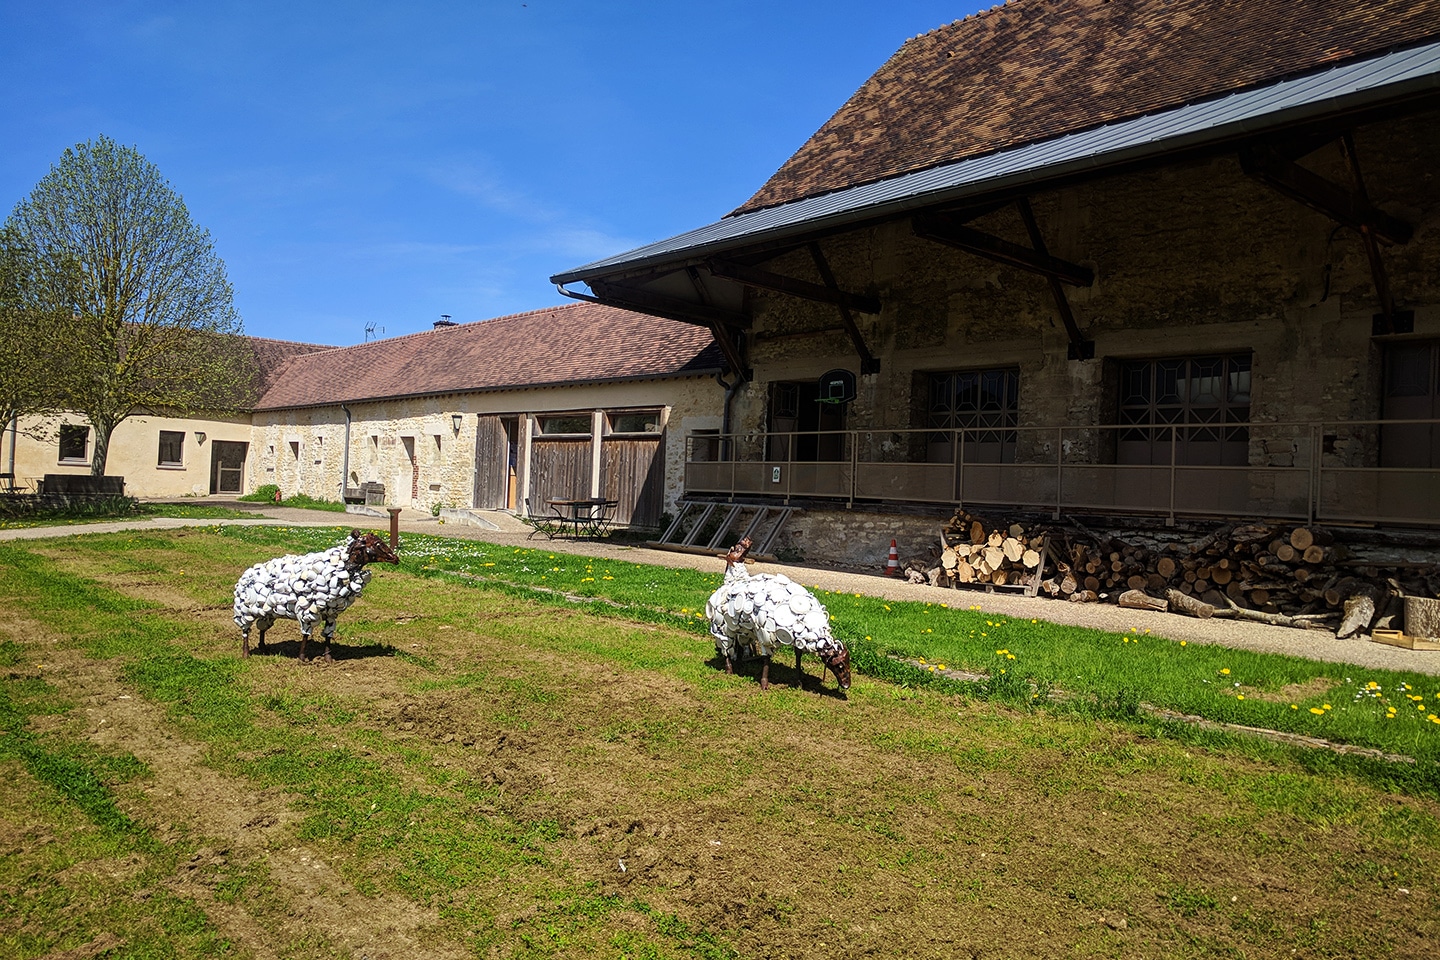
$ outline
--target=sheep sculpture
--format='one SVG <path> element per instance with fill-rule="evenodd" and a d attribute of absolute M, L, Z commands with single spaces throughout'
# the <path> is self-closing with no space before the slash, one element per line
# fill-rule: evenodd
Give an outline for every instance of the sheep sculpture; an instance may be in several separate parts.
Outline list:
<path fill-rule="evenodd" d="M 354 529 L 346 542 L 321 552 L 275 558 L 252 566 L 239 578 L 234 591 L 234 621 L 242 631 L 242 656 L 250 656 L 249 638 L 252 625 L 258 628 L 257 652 L 265 652 L 265 634 L 278 618 L 298 621 L 302 635 L 298 661 L 306 663 L 306 647 L 316 623 L 323 623 L 324 660 L 333 661 L 330 648 L 339 614 L 357 600 L 372 573 L 364 567 L 373 562 L 400 563 L 399 558 L 382 538 Z"/>
<path fill-rule="evenodd" d="M 844 643 L 831 634 L 829 615 L 824 607 L 807 589 L 782 575 L 766 574 L 750 575 L 743 560 L 752 543 L 746 536 L 726 556 L 725 580 L 709 599 L 705 610 L 718 653 L 725 661 L 727 673 L 733 673 L 736 663 L 744 657 L 762 658 L 761 690 L 769 689 L 768 673 L 772 655 L 783 645 L 795 649 L 796 669 L 805 683 L 800 659 L 805 652 L 816 654 L 823 663 L 820 679 L 823 686 L 826 670 L 833 672 L 842 691 L 848 690 L 851 681 L 849 652 Z"/>

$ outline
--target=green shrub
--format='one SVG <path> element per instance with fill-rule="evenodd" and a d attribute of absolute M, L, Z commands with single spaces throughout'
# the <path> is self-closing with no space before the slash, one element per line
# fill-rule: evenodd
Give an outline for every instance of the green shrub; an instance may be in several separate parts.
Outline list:
<path fill-rule="evenodd" d="M 266 484 L 259 487 L 251 493 L 236 498 L 241 501 L 254 502 L 272 502 L 279 489 L 277 484 Z"/>

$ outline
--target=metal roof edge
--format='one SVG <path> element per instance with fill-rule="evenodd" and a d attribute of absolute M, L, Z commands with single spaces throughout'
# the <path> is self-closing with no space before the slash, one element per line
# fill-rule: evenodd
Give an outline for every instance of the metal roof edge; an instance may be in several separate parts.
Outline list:
<path fill-rule="evenodd" d="M 1028 184 L 1036 184 L 1245 137 L 1329 115 L 1396 102 L 1440 90 L 1440 40 L 1322 71 L 1123 121 L 1067 133 L 1051 139 L 954 162 L 738 215 L 551 276 L 552 283 L 565 284 L 716 253 L 736 245 L 780 240 L 863 221 L 881 219 L 910 210 Z M 1177 133 L 1145 137 L 1147 127 L 1178 127 Z"/>

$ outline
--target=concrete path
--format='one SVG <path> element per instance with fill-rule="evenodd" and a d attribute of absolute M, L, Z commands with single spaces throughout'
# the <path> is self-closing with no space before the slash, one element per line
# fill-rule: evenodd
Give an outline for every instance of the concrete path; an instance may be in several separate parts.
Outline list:
<path fill-rule="evenodd" d="M 1064 623 L 1118 633 L 1149 630 L 1152 636 L 1295 656 L 1361 668 L 1404 670 L 1440 676 L 1440 651 L 1412 651 L 1357 638 L 1341 641 L 1328 632 L 1293 629 L 1225 619 L 1200 620 L 1176 614 L 1129 610 L 1108 604 L 1081 604 L 1009 593 L 916 586 L 871 572 L 809 566 L 756 563 L 751 572 L 782 573 L 812 588 L 869 595 L 895 600 L 926 601 L 963 609 L 972 607 L 1001 616 Z M 471 525 L 450 520 L 442 523 L 427 514 L 406 510 L 399 515 L 402 558 L 405 534 L 424 534 L 634 562 L 721 572 L 724 564 L 719 558 L 661 550 L 616 542 L 531 537 L 529 529 L 509 514 L 497 511 L 475 511 L 483 525 Z M 192 520 L 161 518 L 76 525 L 0 530 L 0 541 L 62 537 L 93 533 L 233 524 L 261 524 L 352 527 L 388 534 L 390 517 L 283 508 L 257 504 L 207 499 L 199 502 L 257 513 L 256 519 Z"/>

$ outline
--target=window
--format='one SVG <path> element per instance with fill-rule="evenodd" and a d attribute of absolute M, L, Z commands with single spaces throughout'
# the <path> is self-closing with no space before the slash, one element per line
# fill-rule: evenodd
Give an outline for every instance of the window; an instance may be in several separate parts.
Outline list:
<path fill-rule="evenodd" d="M 1250 413 L 1251 355 L 1236 355 L 1128 361 L 1121 364 L 1119 390 L 1119 424 L 1134 426 L 1119 432 L 1117 461 L 1122 464 L 1170 464 L 1173 451 L 1174 462 L 1183 465 L 1248 465 L 1248 422 Z"/>
<path fill-rule="evenodd" d="M 90 428 L 88 426 L 67 424 L 60 427 L 59 442 L 59 458 L 60 462 L 85 463 L 89 462 L 89 454 L 88 445 Z"/>
<path fill-rule="evenodd" d="M 1440 420 L 1440 340 L 1389 343 L 1385 349 L 1385 372 L 1382 417 L 1387 420 Z M 1440 467 L 1440 424 L 1408 423 L 1382 425 L 1380 444 L 1380 464 L 1384 467 L 1427 468 Z"/>
<path fill-rule="evenodd" d="M 158 466 L 175 467 L 183 466 L 183 454 L 184 432 L 160 430 L 159 435 Z"/>
<path fill-rule="evenodd" d="M 929 374 L 926 427 L 947 430 L 961 430 L 964 461 L 976 463 L 1013 463 L 1017 436 L 1019 371 L 1014 369 L 950 372 Z M 931 434 L 925 455 L 930 462 L 950 462 L 957 455 L 951 446 L 953 433 Z"/>
<path fill-rule="evenodd" d="M 821 401 L 819 382 L 812 381 L 772 382 L 770 386 L 768 429 L 767 458 L 771 460 L 793 460 L 799 462 L 822 462 L 843 460 L 848 456 L 845 433 L 847 404 Z M 793 458 L 790 452 L 792 438 L 794 443 Z"/>
<path fill-rule="evenodd" d="M 691 431 L 689 435 L 689 459 L 693 462 L 710 462 L 720 460 L 720 442 L 718 429 L 701 429 Z"/>
<path fill-rule="evenodd" d="M 611 433 L 659 434 L 660 430 L 660 411 L 648 411 L 646 412 L 627 412 L 613 413 L 609 415 Z"/>
<path fill-rule="evenodd" d="M 539 433 L 547 435 L 590 435 L 592 420 L 590 414 L 567 414 L 563 415 L 542 416 L 537 418 Z"/>
<path fill-rule="evenodd" d="M 293 459 L 298 461 L 300 454 L 300 441 L 288 441 Z"/>

